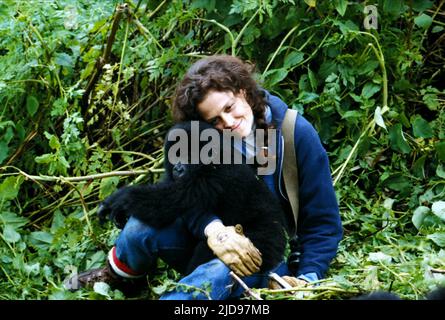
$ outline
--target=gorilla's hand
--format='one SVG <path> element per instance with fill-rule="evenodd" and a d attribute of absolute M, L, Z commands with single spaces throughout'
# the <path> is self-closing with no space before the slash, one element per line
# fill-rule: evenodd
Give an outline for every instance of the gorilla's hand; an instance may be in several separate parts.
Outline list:
<path fill-rule="evenodd" d="M 98 215 L 100 223 L 102 224 L 108 219 L 112 221 L 118 228 L 122 229 L 125 225 L 130 215 L 129 208 L 132 200 L 130 190 L 127 188 L 122 188 L 115 192 L 101 203 L 98 210 Z"/>

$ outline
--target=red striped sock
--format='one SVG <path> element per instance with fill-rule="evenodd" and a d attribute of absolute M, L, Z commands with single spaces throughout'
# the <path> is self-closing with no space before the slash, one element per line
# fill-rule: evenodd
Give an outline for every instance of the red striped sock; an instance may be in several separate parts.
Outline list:
<path fill-rule="evenodd" d="M 116 252 L 116 248 L 117 247 L 113 246 L 108 255 L 108 259 L 111 267 L 115 273 L 122 277 L 127 278 L 139 278 L 144 276 L 144 274 L 139 273 L 133 270 L 128 266 L 117 258 Z"/>

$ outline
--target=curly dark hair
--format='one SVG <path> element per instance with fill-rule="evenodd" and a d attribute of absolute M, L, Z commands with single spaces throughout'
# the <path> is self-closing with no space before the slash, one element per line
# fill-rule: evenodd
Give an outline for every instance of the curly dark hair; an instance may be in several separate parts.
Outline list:
<path fill-rule="evenodd" d="M 189 69 L 177 87 L 173 100 L 172 114 L 175 122 L 179 122 L 189 120 L 204 120 L 200 115 L 197 107 L 205 98 L 209 91 L 231 91 L 234 95 L 239 94 L 242 89 L 246 94 L 246 100 L 252 109 L 257 128 L 262 129 L 268 128 L 264 118 L 266 102 L 265 93 L 258 85 L 253 76 L 253 71 L 254 67 L 238 58 L 228 55 L 214 55 L 196 61 Z"/>

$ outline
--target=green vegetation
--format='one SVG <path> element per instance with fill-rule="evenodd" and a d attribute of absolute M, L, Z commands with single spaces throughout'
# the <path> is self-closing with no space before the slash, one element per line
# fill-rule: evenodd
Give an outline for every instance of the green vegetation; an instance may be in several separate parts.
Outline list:
<path fill-rule="evenodd" d="M 120 6 L 117 1 L 56 0 L 28 1 L 3 0 L 0 4 L 0 299 L 114 299 L 125 298 L 120 292 L 98 285 L 95 289 L 69 293 L 62 288 L 62 280 L 74 272 L 100 266 L 119 232 L 111 225 L 99 226 L 96 217 L 97 204 L 118 187 L 125 184 L 157 181 L 162 173 L 162 145 L 165 132 L 170 125 L 169 104 L 175 85 L 188 66 L 200 56 L 218 53 L 236 54 L 255 63 L 263 86 L 303 113 L 317 128 L 329 154 L 346 234 L 326 280 L 308 297 L 314 299 L 345 299 L 359 292 L 380 289 L 393 291 L 408 299 L 419 299 L 438 283 L 445 284 L 445 110 L 444 66 L 445 62 L 445 1 L 413 0 L 346 1 L 284 0 L 136 1 Z M 154 299 L 174 283 L 180 276 L 160 263 L 160 272 L 151 278 L 146 298 Z M 364 6 L 376 4 L 378 29 L 366 30 Z M 293 299 L 288 293 L 260 290 L 267 299 Z"/>

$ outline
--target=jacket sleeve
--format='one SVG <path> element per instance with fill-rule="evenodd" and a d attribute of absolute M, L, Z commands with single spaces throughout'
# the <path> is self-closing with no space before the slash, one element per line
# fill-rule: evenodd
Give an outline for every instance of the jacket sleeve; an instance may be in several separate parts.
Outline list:
<path fill-rule="evenodd" d="M 343 233 L 339 210 L 330 172 L 328 157 L 316 131 L 313 127 L 302 115 L 298 115 L 295 128 L 295 143 L 299 180 L 299 212 L 297 230 L 300 243 L 301 256 L 296 276 L 315 272 L 320 279 L 324 277 L 331 261 L 337 253 L 338 244 L 342 237 Z"/>
<path fill-rule="evenodd" d="M 187 229 L 197 238 L 200 239 L 206 239 L 204 232 L 205 227 L 211 222 L 217 220 L 222 221 L 218 217 L 211 213 L 203 213 L 196 211 L 190 211 L 181 216 Z"/>

